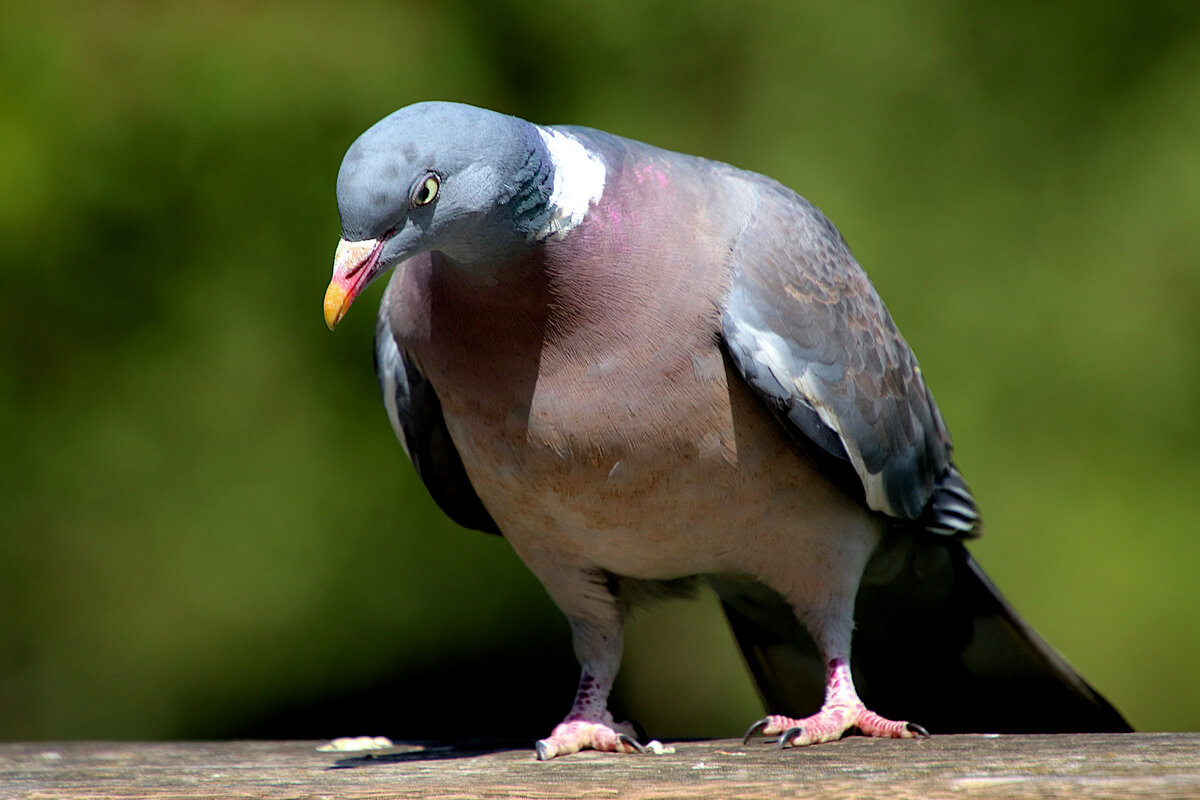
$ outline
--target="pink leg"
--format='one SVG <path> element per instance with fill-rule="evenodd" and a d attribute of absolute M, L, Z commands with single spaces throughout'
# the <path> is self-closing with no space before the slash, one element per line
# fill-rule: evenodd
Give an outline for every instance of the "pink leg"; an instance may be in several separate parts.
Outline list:
<path fill-rule="evenodd" d="M 856 728 L 867 736 L 887 738 L 912 738 L 929 735 L 921 726 L 905 721 L 889 720 L 867 709 L 858 696 L 854 687 L 847 658 L 835 657 L 828 662 L 825 701 L 817 713 L 802 719 L 795 719 L 779 715 L 768 716 L 751 727 L 744 738 L 746 742 L 756 734 L 779 735 L 778 747 L 806 745 L 840 739 L 850 728 Z"/>
<path fill-rule="evenodd" d="M 575 753 L 584 749 L 592 749 L 600 751 L 627 753 L 644 752 L 644 748 L 637 743 L 632 726 L 627 723 L 616 723 L 606 706 L 612 680 L 598 680 L 585 670 L 581 677 L 579 687 L 571 710 L 561 724 L 556 726 L 549 737 L 536 743 L 537 760 L 548 760 L 557 756 Z"/>
<path fill-rule="evenodd" d="M 559 556 L 547 558 L 543 551 L 535 549 L 527 552 L 517 551 L 543 583 L 570 622 L 575 654 L 581 668 L 580 682 L 570 710 L 549 736 L 535 743 L 538 760 L 547 760 L 586 749 L 622 753 L 644 752 L 631 725 L 615 722 L 607 707 L 608 697 L 619 668 L 623 649 L 622 633 L 625 607 L 619 597 L 619 580 L 591 566 L 564 564 Z"/>

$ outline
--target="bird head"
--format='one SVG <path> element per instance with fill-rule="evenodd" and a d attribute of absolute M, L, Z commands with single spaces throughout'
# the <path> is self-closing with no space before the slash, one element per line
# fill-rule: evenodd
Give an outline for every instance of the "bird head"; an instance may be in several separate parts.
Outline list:
<path fill-rule="evenodd" d="M 333 275 L 324 298 L 324 318 L 331 329 L 340 321 L 356 297 L 376 278 L 415 255 L 438 250 L 446 261 L 484 279 L 520 250 L 537 244 L 547 233 L 562 230 L 562 198 L 555 199 L 556 185 L 564 179 L 555 166 L 564 159 L 555 153 L 568 149 L 583 150 L 576 140 L 564 143 L 565 135 L 510 116 L 457 103 L 427 102 L 404 107 L 372 126 L 353 143 L 343 159 L 337 181 L 337 198 L 343 233 L 335 254 Z"/>

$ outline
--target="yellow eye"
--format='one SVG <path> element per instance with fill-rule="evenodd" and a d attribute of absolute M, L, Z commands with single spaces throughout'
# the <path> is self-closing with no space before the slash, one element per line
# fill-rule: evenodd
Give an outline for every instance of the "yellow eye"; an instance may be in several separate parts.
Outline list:
<path fill-rule="evenodd" d="M 427 205 L 435 199 L 439 190 L 439 180 L 437 176 L 433 174 L 428 174 L 415 188 L 412 195 L 412 202 L 414 206 L 420 206 Z"/>

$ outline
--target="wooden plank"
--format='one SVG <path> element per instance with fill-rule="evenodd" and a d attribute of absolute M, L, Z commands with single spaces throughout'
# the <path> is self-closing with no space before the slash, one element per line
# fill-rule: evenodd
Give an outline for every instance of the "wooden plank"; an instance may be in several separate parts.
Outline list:
<path fill-rule="evenodd" d="M 61 798 L 376 798 L 438 797 L 471 800 L 482 798 L 752 798 L 980 798 L 1195 798 L 1200 797 L 1200 733 L 1144 733 L 1138 734 L 1032 736 L 937 736 L 927 740 L 891 741 L 857 737 L 809 748 L 779 751 L 765 744 L 720 740 L 674 743 L 675 752 L 659 755 L 621 756 L 583 753 L 545 763 L 535 761 L 528 743 L 401 744 L 374 757 L 356 757 L 318 752 L 314 742 L 119 743 L 29 743 L 0 745 L 0 797 L 45 800 Z"/>

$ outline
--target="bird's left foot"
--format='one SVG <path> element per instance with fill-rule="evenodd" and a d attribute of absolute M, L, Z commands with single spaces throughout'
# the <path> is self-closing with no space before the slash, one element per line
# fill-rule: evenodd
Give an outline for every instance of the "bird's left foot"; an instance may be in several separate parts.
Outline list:
<path fill-rule="evenodd" d="M 584 749 L 590 749 L 607 752 L 630 753 L 645 753 L 645 748 L 637 742 L 632 726 L 627 723 L 617 724 L 610 719 L 606 721 L 593 721 L 578 719 L 568 719 L 556 726 L 549 737 L 536 743 L 537 760 L 545 761 L 561 755 L 572 754 Z"/>
<path fill-rule="evenodd" d="M 922 727 L 914 723 L 887 719 L 869 710 L 860 703 L 855 705 L 827 705 L 814 715 L 801 719 L 795 719 L 780 715 L 771 715 L 755 723 L 746 733 L 743 743 L 748 743 L 753 736 L 760 734 L 768 736 L 778 735 L 777 746 L 781 748 L 806 745 L 836 740 L 855 727 L 865 736 L 888 738 L 905 738 L 928 737 L 929 733 Z"/>

